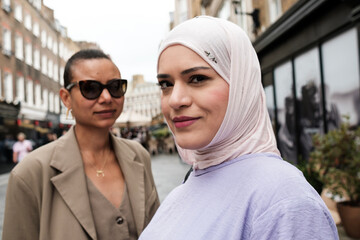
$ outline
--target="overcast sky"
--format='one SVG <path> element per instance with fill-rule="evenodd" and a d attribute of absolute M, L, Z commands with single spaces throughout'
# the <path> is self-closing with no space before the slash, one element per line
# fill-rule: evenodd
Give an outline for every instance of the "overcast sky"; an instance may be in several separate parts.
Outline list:
<path fill-rule="evenodd" d="M 156 82 L 156 69 L 157 51 L 160 41 L 169 30 L 170 17 L 169 12 L 174 10 L 174 0 L 156 0 L 154 1 L 146 0 L 44 0 L 44 4 L 54 10 L 55 18 L 58 19 L 63 26 L 67 27 L 69 37 L 76 41 L 83 40 L 98 43 L 103 50 L 111 56 L 115 63 L 119 68 L 123 78 L 130 80 L 134 74 L 143 74 L 146 81 L 152 82 Z"/>

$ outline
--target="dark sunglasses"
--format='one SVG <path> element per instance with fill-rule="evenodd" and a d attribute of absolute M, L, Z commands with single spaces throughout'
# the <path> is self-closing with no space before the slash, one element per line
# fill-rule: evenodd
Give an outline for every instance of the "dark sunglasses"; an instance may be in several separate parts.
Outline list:
<path fill-rule="evenodd" d="M 125 93 L 127 89 L 127 80 L 123 79 L 115 79 L 111 80 L 106 84 L 105 85 L 98 81 L 94 80 L 83 80 L 71 83 L 65 88 L 70 92 L 71 89 L 78 84 L 81 92 L 82 96 L 89 100 L 93 100 L 99 97 L 105 88 L 109 91 L 110 95 L 114 98 L 121 98 Z"/>

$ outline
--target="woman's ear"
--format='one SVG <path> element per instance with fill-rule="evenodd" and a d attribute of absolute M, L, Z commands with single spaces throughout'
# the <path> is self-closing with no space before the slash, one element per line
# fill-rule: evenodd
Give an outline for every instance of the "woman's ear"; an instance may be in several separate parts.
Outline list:
<path fill-rule="evenodd" d="M 61 88 L 59 94 L 60 92 L 60 97 L 63 103 L 66 107 L 66 108 L 71 109 L 71 99 L 70 92 L 64 88 Z"/>

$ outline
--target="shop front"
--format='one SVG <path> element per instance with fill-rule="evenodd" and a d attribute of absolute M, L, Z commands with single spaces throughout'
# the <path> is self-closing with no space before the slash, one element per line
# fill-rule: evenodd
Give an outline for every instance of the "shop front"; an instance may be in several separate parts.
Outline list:
<path fill-rule="evenodd" d="M 20 103 L 16 104 L 8 103 L 4 101 L 0 101 L 0 162 L 6 162 L 11 161 L 12 157 L 12 146 L 15 141 L 15 137 L 17 130 L 17 118 L 19 113 L 20 107 Z"/>
<path fill-rule="evenodd" d="M 258 55 L 262 69 L 262 77 L 266 95 L 269 112 L 277 138 L 279 148 L 284 158 L 291 162 L 296 163 L 301 159 L 308 159 L 312 146 L 312 136 L 316 133 L 323 133 L 338 127 L 343 120 L 343 115 L 350 117 L 349 121 L 352 126 L 360 125 L 360 68 L 359 53 L 360 19 L 360 2 L 355 0 L 336 1 L 318 0 L 300 0 L 274 24 L 253 43 Z"/>

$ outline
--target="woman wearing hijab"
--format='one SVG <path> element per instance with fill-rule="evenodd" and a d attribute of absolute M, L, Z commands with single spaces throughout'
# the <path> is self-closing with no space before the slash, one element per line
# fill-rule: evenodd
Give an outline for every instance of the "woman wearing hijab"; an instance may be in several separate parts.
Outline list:
<path fill-rule="evenodd" d="M 126 239 L 137 239 L 144 228 L 148 223 L 159 205 L 159 201 L 151 171 L 150 154 L 137 142 L 118 138 L 111 134 L 109 130 L 122 111 L 127 84 L 126 80 L 122 79 L 119 70 L 108 56 L 99 50 L 81 50 L 73 55 L 66 64 L 64 74 L 64 87 L 60 91 L 61 98 L 65 106 L 71 110 L 76 123 L 64 136 L 32 152 L 19 164 L 11 172 L 8 182 L 2 240 L 30 240 L 99 239 L 103 240 Z"/>
<path fill-rule="evenodd" d="M 238 26 L 228 21 L 211 17 L 202 16 L 187 21 L 174 28 L 160 45 L 158 64 L 158 79 L 162 92 L 161 104 L 163 113 L 176 141 L 181 158 L 193 166 L 193 170 L 186 182 L 174 189 L 165 199 L 152 220 L 140 237 L 141 240 L 183 239 L 200 240 L 218 239 L 222 240 L 243 239 L 300 239 L 338 239 L 336 227 L 326 206 L 315 190 L 307 182 L 300 171 L 280 157 L 266 106 L 258 59 L 249 39 Z"/>

